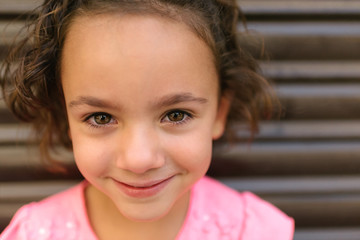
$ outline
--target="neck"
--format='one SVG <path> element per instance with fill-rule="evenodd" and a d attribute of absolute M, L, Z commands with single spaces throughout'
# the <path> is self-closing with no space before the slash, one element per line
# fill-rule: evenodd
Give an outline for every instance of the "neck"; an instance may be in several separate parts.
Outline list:
<path fill-rule="evenodd" d="M 139 222 L 131 220 L 123 216 L 112 201 L 111 199 L 91 185 L 86 188 L 85 194 L 88 216 L 93 229 L 99 239 L 100 240 L 104 239 L 108 240 L 115 239 L 149 239 L 165 240 L 174 239 L 180 230 L 186 217 L 190 196 L 190 191 L 184 194 L 175 204 L 167 214 L 158 220 L 146 222 Z"/>

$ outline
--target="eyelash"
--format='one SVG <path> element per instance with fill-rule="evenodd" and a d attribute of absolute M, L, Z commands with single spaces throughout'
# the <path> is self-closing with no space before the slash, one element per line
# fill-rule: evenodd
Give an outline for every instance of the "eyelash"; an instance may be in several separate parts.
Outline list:
<path fill-rule="evenodd" d="M 109 114 L 104 112 L 97 112 L 87 116 L 84 120 L 84 122 L 88 124 L 88 126 L 95 128 L 99 128 L 108 127 L 108 125 L 114 124 L 112 122 L 116 120 L 114 119 L 113 119 L 112 115 Z M 97 124 L 94 119 L 97 115 L 98 116 L 101 115 L 105 115 L 111 118 L 109 123 L 103 124 Z"/>
<path fill-rule="evenodd" d="M 172 110 L 168 112 L 167 112 L 163 118 L 162 117 L 161 122 L 163 122 L 165 118 L 168 118 L 167 123 L 174 125 L 184 124 L 191 120 L 193 117 L 194 116 L 190 113 L 186 111 L 182 110 Z M 169 115 L 173 113 L 179 113 L 184 114 L 184 119 L 183 119 L 179 121 L 172 121 L 169 119 Z"/>
<path fill-rule="evenodd" d="M 97 112 L 91 114 L 84 119 L 83 122 L 87 123 L 90 127 L 96 128 L 100 128 L 107 127 L 112 124 L 114 124 L 112 122 L 116 120 L 114 119 L 113 119 L 112 115 L 109 114 L 104 112 Z M 168 124 L 175 125 L 184 124 L 191 120 L 193 117 L 193 115 L 186 111 L 180 110 L 172 110 L 168 112 L 161 118 L 161 122 L 167 122 Z M 105 124 L 97 124 L 94 119 L 97 115 L 98 117 L 100 115 L 106 115 L 106 116 L 111 118 L 110 122 Z M 179 113 L 184 115 L 183 119 L 179 121 L 172 121 L 169 119 L 169 115 L 173 113 Z M 167 121 L 166 119 L 167 117 Z"/>

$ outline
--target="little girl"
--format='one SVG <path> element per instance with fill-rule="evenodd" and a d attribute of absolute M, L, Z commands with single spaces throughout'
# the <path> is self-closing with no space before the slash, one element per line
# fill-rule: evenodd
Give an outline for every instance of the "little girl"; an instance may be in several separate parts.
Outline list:
<path fill-rule="evenodd" d="M 239 193 L 205 176 L 211 160 L 212 141 L 222 136 L 228 119 L 247 120 L 253 133 L 256 128 L 261 106 L 271 110 L 271 95 L 266 81 L 257 74 L 255 61 L 237 45 L 237 27 L 239 12 L 234 0 L 48 0 L 43 5 L 30 34 L 20 45 L 11 59 L 7 61 L 5 79 L 1 83 L 7 103 L 20 119 L 34 124 L 35 128 L 41 135 L 40 147 L 44 156 L 49 156 L 49 152 L 56 143 L 72 149 L 76 163 L 85 180 L 77 186 L 36 203 L 30 203 L 19 210 L 1 236 L 0 240 L 17 239 L 61 239 L 108 240 L 114 239 L 179 240 L 220 239 L 235 240 L 292 240 L 293 220 L 270 204 L 247 192 Z M 17 64 L 17 71 L 11 71 L 13 62 Z"/>

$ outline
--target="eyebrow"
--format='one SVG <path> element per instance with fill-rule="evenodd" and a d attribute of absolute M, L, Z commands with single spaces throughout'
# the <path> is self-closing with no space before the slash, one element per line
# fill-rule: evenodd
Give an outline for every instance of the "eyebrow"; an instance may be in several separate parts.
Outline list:
<path fill-rule="evenodd" d="M 117 107 L 108 102 L 94 97 L 88 96 L 79 96 L 77 99 L 70 102 L 69 105 L 70 108 L 76 107 L 82 105 L 87 105 L 95 107 L 104 108 L 115 108 Z"/>
<path fill-rule="evenodd" d="M 205 104 L 209 101 L 205 98 L 197 97 L 194 96 L 190 93 L 179 93 L 181 94 L 170 95 L 160 98 L 160 100 L 156 101 L 154 105 L 155 107 L 159 108 L 164 106 L 168 106 L 175 105 L 179 103 L 188 102 L 197 102 L 201 104 Z"/>
<path fill-rule="evenodd" d="M 209 101 L 205 98 L 197 97 L 194 96 L 190 93 L 179 93 L 181 94 L 177 94 L 165 96 L 161 98 L 152 105 L 156 108 L 161 108 L 161 107 L 174 105 L 185 102 L 197 102 L 201 104 L 205 104 Z M 114 109 L 117 107 L 112 104 L 106 101 L 90 96 L 80 96 L 75 100 L 71 101 L 69 104 L 69 108 L 71 108 L 83 105 L 87 105 L 95 107 L 104 108 L 110 108 Z"/>

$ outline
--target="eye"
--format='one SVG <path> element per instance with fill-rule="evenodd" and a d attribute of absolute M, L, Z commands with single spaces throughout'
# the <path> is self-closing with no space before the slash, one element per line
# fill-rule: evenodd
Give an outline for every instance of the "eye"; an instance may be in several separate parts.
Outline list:
<path fill-rule="evenodd" d="M 103 113 L 99 112 L 100 113 L 94 113 L 87 117 L 84 121 L 85 122 L 91 126 L 94 127 L 104 127 L 110 124 L 115 123 L 116 123 L 116 120 L 111 115 L 107 113 Z"/>
<path fill-rule="evenodd" d="M 97 124 L 102 125 L 110 123 L 111 119 L 112 119 L 111 115 L 102 113 L 95 115 L 94 116 L 94 122 Z"/>
<path fill-rule="evenodd" d="M 168 119 L 173 122 L 178 122 L 183 120 L 185 116 L 184 112 L 176 111 L 174 112 L 172 112 L 167 115 Z"/>
<path fill-rule="evenodd" d="M 180 124 L 185 123 L 192 118 L 192 115 L 190 113 L 180 110 L 174 110 L 167 113 L 162 120 L 162 122 L 167 122 L 173 124 Z"/>

